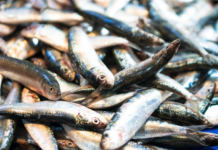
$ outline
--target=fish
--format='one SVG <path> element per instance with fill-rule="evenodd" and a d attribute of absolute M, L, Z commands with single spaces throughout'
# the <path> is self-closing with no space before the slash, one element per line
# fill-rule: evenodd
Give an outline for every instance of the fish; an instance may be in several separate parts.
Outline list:
<path fill-rule="evenodd" d="M 61 96 L 60 89 L 59 85 L 55 78 L 43 69 L 27 61 L 17 59 L 5 56 L 0 56 L 0 63 L 1 65 L 0 74 L 11 79 L 20 83 L 34 91 L 39 94 L 51 100 L 57 100 Z M 24 73 L 27 78 L 23 78 Z"/>
<path fill-rule="evenodd" d="M 98 24 L 103 26 L 113 32 L 128 39 L 130 41 L 137 44 L 142 46 L 157 45 L 162 45 L 164 44 L 164 40 L 152 34 L 150 34 L 144 31 L 137 27 L 132 27 L 120 21 L 96 12 L 92 11 L 90 11 L 80 10 L 79 12 L 85 19 L 93 21 Z"/>
<path fill-rule="evenodd" d="M 206 127 L 205 125 L 201 126 L 181 126 L 165 121 L 155 117 L 149 117 L 149 118 L 136 133 L 133 138 L 134 139 L 145 139 L 152 138 L 169 136 L 176 135 L 184 135 L 193 140 L 203 145 L 207 145 L 197 136 L 193 136 L 193 135 L 196 131 L 204 129 Z"/>
<path fill-rule="evenodd" d="M 122 146 L 131 139 L 149 117 L 158 107 L 162 102 L 162 95 L 161 91 L 154 89 L 148 89 L 137 93 L 137 94 L 125 101 L 117 111 L 103 133 L 102 139 L 100 145 L 102 149 L 114 149 L 118 148 Z M 133 123 L 133 122 L 137 122 L 138 123 Z"/>
<path fill-rule="evenodd" d="M 69 32 L 68 37 L 69 47 L 71 60 L 74 65 L 77 66 L 79 72 L 92 84 L 97 87 L 100 85 L 103 85 L 103 88 L 108 89 L 112 88 L 114 84 L 114 77 L 113 75 L 98 57 L 88 38 L 88 37 L 83 30 L 79 27 L 72 27 Z M 82 43 L 86 43 L 85 45 Z"/>
<path fill-rule="evenodd" d="M 157 138 L 154 139 L 150 142 L 148 142 L 156 145 L 169 146 L 176 148 L 187 148 L 202 147 L 202 145 L 192 140 L 191 140 L 187 137 L 183 135 L 175 135 L 177 136 L 172 136 Z M 205 142 L 207 146 L 216 146 L 217 144 L 217 140 L 218 136 L 217 134 L 201 132 L 196 132 L 198 133 L 194 133 L 193 136 L 198 136 L 202 139 L 201 140 Z"/>
<path fill-rule="evenodd" d="M 43 68 L 43 69 L 47 69 L 46 63 L 45 63 L 44 59 L 39 58 L 35 57 L 33 57 L 33 59 L 32 57 L 30 61 L 34 64 Z"/>
<path fill-rule="evenodd" d="M 0 108 L 0 114 L 3 115 L 17 116 L 23 119 L 28 119 L 44 121 L 49 122 L 58 122 L 67 123 L 73 125 L 79 125 L 88 126 L 96 128 L 103 128 L 107 125 L 107 120 L 99 114 L 83 106 L 71 102 L 59 101 L 41 101 L 43 102 L 31 103 L 19 103 L 11 105 L 10 104 L 6 105 L 2 105 Z"/>
<path fill-rule="evenodd" d="M 65 61 L 62 56 L 62 53 L 55 49 L 50 47 L 48 47 L 43 50 L 43 56 L 44 54 L 45 61 L 49 69 L 55 72 L 60 76 L 67 81 L 73 81 L 75 77 L 75 73 L 71 66 L 68 66 L 68 65 Z"/>
<path fill-rule="evenodd" d="M 199 113 L 192 110 L 191 108 L 184 105 L 180 103 L 176 102 L 165 101 L 165 102 L 160 105 L 158 109 L 154 111 L 153 115 L 160 118 L 168 120 L 172 120 L 180 124 L 191 125 L 207 125 L 207 127 L 213 127 L 213 125 L 204 115 L 200 114 Z"/>
<path fill-rule="evenodd" d="M 5 40 L 1 38 L 0 39 L 0 53 L 5 54 L 8 50 L 8 48 Z"/>

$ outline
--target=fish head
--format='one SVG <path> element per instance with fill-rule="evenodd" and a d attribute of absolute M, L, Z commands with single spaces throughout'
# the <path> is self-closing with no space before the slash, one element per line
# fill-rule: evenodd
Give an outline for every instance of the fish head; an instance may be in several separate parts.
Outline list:
<path fill-rule="evenodd" d="M 50 100 L 56 100 L 60 98 L 61 97 L 61 93 L 59 83 L 55 80 L 45 80 L 42 82 L 43 92 L 42 91 L 43 95 L 44 96 Z"/>
<path fill-rule="evenodd" d="M 67 140 L 57 140 L 57 144 L 59 148 L 66 150 L 70 150 L 77 147 L 77 146 L 73 141 Z"/>
<path fill-rule="evenodd" d="M 200 114 L 200 117 L 203 122 L 204 125 L 208 125 L 206 126 L 210 128 L 214 127 L 214 124 L 209 121 L 203 114 Z"/>
<path fill-rule="evenodd" d="M 122 139 L 122 134 L 118 132 L 112 131 L 105 131 L 103 134 L 102 139 L 100 145 L 101 148 L 104 149 L 115 149 L 120 146 L 120 142 Z"/>
<path fill-rule="evenodd" d="M 89 123 L 92 127 L 93 126 L 97 128 L 105 128 L 108 123 L 108 122 L 103 116 L 96 112 L 91 112 L 93 113 L 90 113 L 89 119 Z"/>
<path fill-rule="evenodd" d="M 61 66 L 60 69 L 61 73 L 65 78 L 66 79 L 69 81 L 73 81 L 75 77 L 75 72 L 74 72 L 68 67 L 64 65 L 65 66 Z"/>
<path fill-rule="evenodd" d="M 108 70 L 103 70 L 105 71 L 99 70 L 97 71 L 98 77 L 97 75 L 96 79 L 99 84 L 100 85 L 104 84 L 103 88 L 105 89 L 109 89 L 113 87 L 114 85 L 114 77 L 112 73 Z"/>

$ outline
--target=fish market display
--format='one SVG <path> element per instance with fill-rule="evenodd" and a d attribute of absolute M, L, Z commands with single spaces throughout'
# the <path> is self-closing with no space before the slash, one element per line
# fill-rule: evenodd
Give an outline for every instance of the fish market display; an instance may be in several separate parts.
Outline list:
<path fill-rule="evenodd" d="M 185 149 L 189 150 L 206 149 L 218 149 L 218 134 L 216 134 L 218 122 L 218 2 L 211 0 L 17 0 L 0 0 L 0 150 L 170 150 Z"/>

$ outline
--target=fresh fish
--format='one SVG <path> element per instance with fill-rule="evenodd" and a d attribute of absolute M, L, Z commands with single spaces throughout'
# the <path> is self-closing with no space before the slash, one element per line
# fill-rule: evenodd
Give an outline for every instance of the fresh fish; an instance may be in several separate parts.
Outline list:
<path fill-rule="evenodd" d="M 117 90 L 123 86 L 129 84 L 140 82 L 144 80 L 147 80 L 153 76 L 154 76 L 154 74 L 160 71 L 162 67 L 164 67 L 171 59 L 174 55 L 178 49 L 178 48 L 180 45 L 180 40 L 175 40 L 170 44 L 152 57 L 136 65 L 129 68 L 123 70 L 119 72 L 115 75 L 115 81 L 114 86 L 113 88 L 106 91 L 105 89 L 103 92 L 113 92 Z"/>
<path fill-rule="evenodd" d="M 53 23 L 51 22 L 60 23 L 71 25 L 75 25 L 78 24 L 83 21 L 83 17 L 78 14 L 74 12 L 69 12 L 57 10 L 49 9 L 45 9 L 42 13 L 40 13 L 41 20 L 42 22 L 46 22 Z"/>
<path fill-rule="evenodd" d="M 14 25 L 0 24 L 0 38 L 2 36 L 6 36 L 10 34 L 15 30 L 17 26 L 15 25 Z"/>
<path fill-rule="evenodd" d="M 1 128 L 0 129 L 0 133 L 4 136 L 0 141 L 0 149 L 4 150 L 8 150 L 10 147 L 13 140 L 14 135 L 16 126 L 17 125 L 17 121 L 18 120 L 14 119 L 1 118 L 0 120 L 0 124 Z M 13 82 L 13 84 L 9 94 L 8 95 L 4 103 L 6 105 L 10 104 L 12 105 L 19 102 L 20 101 L 21 87 L 19 83 L 15 82 Z"/>
<path fill-rule="evenodd" d="M 208 60 L 202 57 L 198 57 L 196 58 L 186 58 L 185 60 L 181 60 L 174 62 L 170 62 L 165 66 L 164 71 L 170 73 L 175 72 L 179 72 L 191 70 L 204 69 L 209 69 L 207 68 L 216 69 L 218 68 L 218 61 L 208 62 Z"/>
<path fill-rule="evenodd" d="M 71 66 L 68 66 L 66 62 L 65 64 L 65 61 L 62 56 L 61 52 L 60 52 L 53 48 L 49 47 L 48 47 L 44 49 L 43 52 L 45 59 L 47 65 L 49 69 L 55 72 L 60 76 L 67 81 L 73 81 L 75 77 L 75 73 Z"/>
<path fill-rule="evenodd" d="M 210 106 L 206 111 L 205 113 L 206 119 L 207 117 L 209 121 L 215 125 L 213 126 L 218 126 L 218 116 L 216 112 L 218 108 L 218 105 L 214 105 Z"/>
<path fill-rule="evenodd" d="M 129 99 L 124 103 L 123 103 L 107 126 L 107 127 L 103 134 L 100 146 L 104 149 L 114 149 L 118 148 L 123 145 L 131 139 L 140 128 L 143 124 L 158 107 L 162 102 L 162 92 L 158 90 L 154 89 L 147 89 L 149 90 L 144 90 L 138 93 Z M 137 125 L 136 123 L 132 122 L 137 122 Z"/>
<path fill-rule="evenodd" d="M 133 138 L 134 139 L 144 139 L 160 137 L 168 136 L 173 135 L 184 135 L 193 140 L 203 145 L 205 145 L 205 143 L 201 142 L 201 139 L 196 136 L 193 136 L 193 135 L 196 131 L 204 129 L 206 127 L 205 125 L 201 126 L 182 126 L 176 125 L 172 123 L 165 121 L 162 120 L 158 118 L 153 117 L 149 117 L 149 118 L 136 133 Z"/>
<path fill-rule="evenodd" d="M 82 29 L 78 27 L 72 27 L 69 32 L 68 38 L 69 42 L 69 47 L 71 59 L 75 66 L 77 66 L 79 72 L 92 84 L 96 86 L 103 85 L 103 88 L 112 88 L 114 84 L 114 76 L 102 62 L 98 57 L 94 49 L 89 41 L 88 37 Z M 82 43 L 86 43 L 85 45 Z"/>
<path fill-rule="evenodd" d="M 17 81 L 30 89 L 45 97 L 46 97 L 51 100 L 56 100 L 61 96 L 60 89 L 59 85 L 55 78 L 43 69 L 37 66 L 36 66 L 29 62 L 16 59 L 5 56 L 0 56 L 0 73 L 4 76 L 14 80 L 15 81 Z M 26 78 L 23 78 L 24 74 Z"/>
<path fill-rule="evenodd" d="M 106 111 L 95 111 L 100 114 L 109 122 L 111 121 L 111 120 L 115 114 L 114 112 Z"/>
<path fill-rule="evenodd" d="M 104 109 L 116 106 L 122 103 L 126 100 L 130 98 L 131 97 L 137 93 L 135 92 L 129 92 L 127 93 L 117 94 L 109 96 L 105 95 L 104 97 L 104 95 L 100 96 L 96 99 L 90 104 L 86 107 L 93 109 Z"/>
<path fill-rule="evenodd" d="M 177 136 L 172 136 L 157 138 L 153 139 L 150 143 L 157 145 L 168 146 L 176 148 L 183 148 L 181 149 L 188 148 L 201 147 L 202 145 L 192 140 L 185 136 L 181 135 Z M 194 133 L 193 136 L 197 136 L 200 137 L 203 142 L 206 143 L 207 146 L 217 146 L 218 136 L 217 134 L 208 133 L 200 132 L 196 132 L 198 133 Z"/>
<path fill-rule="evenodd" d="M 69 102 L 59 101 L 54 102 L 50 101 L 43 101 L 32 104 L 34 103 L 29 104 L 25 103 L 19 103 L 11 105 L 2 105 L 0 108 L 0 114 L 3 115 L 7 115 L 20 117 L 24 119 L 31 119 L 49 122 L 60 122 L 69 124 L 74 125 L 80 125 L 93 127 L 98 128 L 104 128 L 108 122 L 107 121 L 106 119 L 99 114 L 81 105 Z"/>
<path fill-rule="evenodd" d="M 124 9 L 125 9 L 125 10 L 127 13 L 136 15 L 142 17 L 146 17 L 147 19 L 148 15 L 148 10 L 142 5 L 127 4 Z"/>
<path fill-rule="evenodd" d="M 18 7 L 20 8 L 10 8 L 5 10 L 0 11 L 0 22 L 2 23 L 14 25 L 22 23 L 38 22 L 40 21 L 40 17 L 39 12 L 32 8 Z"/>
<path fill-rule="evenodd" d="M 195 112 L 190 108 L 180 103 L 175 102 L 171 102 L 167 101 L 163 103 L 162 103 L 157 110 L 156 109 L 153 115 L 161 118 L 169 120 L 174 120 L 172 121 L 177 122 L 181 124 L 192 125 L 206 125 L 209 127 L 213 127 L 213 125 L 204 115 L 200 114 L 200 117 L 198 112 Z"/>
<path fill-rule="evenodd" d="M 8 50 L 8 48 L 5 40 L 1 38 L 0 39 L 0 53 L 5 54 Z"/>
<path fill-rule="evenodd" d="M 164 44 L 164 40 L 152 34 L 150 34 L 144 31 L 137 27 L 132 27 L 122 22 L 106 16 L 102 14 L 92 11 L 79 11 L 79 12 L 84 18 L 95 22 L 96 23 L 105 27 L 111 31 L 119 35 L 127 38 L 128 40 L 133 42 L 139 45 L 145 46 L 154 45 L 162 45 Z"/>
<path fill-rule="evenodd" d="M 59 50 L 64 52 L 68 52 L 68 47 L 66 35 L 63 31 L 59 29 L 52 25 L 46 24 L 39 24 L 37 25 L 32 25 L 26 28 L 21 31 L 21 35 L 27 38 L 36 38 L 45 43 Z"/>

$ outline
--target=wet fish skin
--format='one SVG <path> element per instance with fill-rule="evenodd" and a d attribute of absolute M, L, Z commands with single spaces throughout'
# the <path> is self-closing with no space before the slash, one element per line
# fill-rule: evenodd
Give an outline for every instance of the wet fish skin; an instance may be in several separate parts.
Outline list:
<path fill-rule="evenodd" d="M 113 107 L 120 104 L 131 97 L 137 93 L 138 92 L 127 92 L 129 93 L 125 93 L 117 94 L 109 96 L 105 95 L 104 97 L 104 95 L 100 96 L 96 99 L 90 104 L 86 107 L 93 109 L 104 109 L 108 108 Z"/>
<path fill-rule="evenodd" d="M 99 110 L 95 111 L 97 112 L 103 116 L 109 123 L 110 121 L 113 117 L 115 114 L 115 112 L 108 111 L 104 111 Z"/>
<path fill-rule="evenodd" d="M 161 91 L 154 89 L 147 89 L 149 90 L 144 90 L 138 93 L 129 99 L 124 103 L 123 103 L 107 126 L 103 134 L 100 146 L 104 149 L 115 149 L 123 145 L 131 139 L 135 134 L 138 130 L 154 111 L 161 104 L 162 100 L 162 95 Z"/>
<path fill-rule="evenodd" d="M 137 57 L 136 57 L 134 53 L 131 49 L 132 48 L 130 48 L 126 46 L 121 46 L 113 48 L 113 54 L 117 62 L 122 69 L 130 68 L 131 67 L 139 63 L 140 63 L 140 62 Z"/>
<path fill-rule="evenodd" d="M 103 89 L 104 88 L 112 88 L 114 84 L 114 77 L 113 75 L 98 57 L 94 49 L 89 41 L 88 37 L 84 31 L 81 28 L 77 27 L 72 27 L 69 32 L 68 37 L 70 54 L 71 60 L 74 65 L 77 66 L 78 71 L 89 81 L 89 83 L 97 87 L 102 84 L 104 83 Z M 85 45 L 83 44 L 86 43 Z"/>
<path fill-rule="evenodd" d="M 0 149 L 3 150 L 8 150 L 10 147 L 12 143 L 14 137 L 15 129 L 17 124 L 17 120 L 15 119 L 7 119 L 1 118 L 0 122 L 1 126 L 1 133 L 4 137 L 0 139 Z M 10 104 L 18 103 L 20 101 L 21 87 L 19 83 L 15 82 L 13 82 L 12 87 L 4 103 L 5 105 Z"/>
<path fill-rule="evenodd" d="M 6 77 L 10 78 L 24 85 L 34 91 L 46 97 L 51 100 L 57 100 L 60 96 L 60 88 L 58 83 L 55 78 L 48 73 L 43 69 L 39 67 L 34 65 L 31 63 L 26 61 L 22 61 L 17 59 L 5 56 L 0 56 L 0 61 L 1 66 L 0 73 Z M 22 80 L 24 74 L 28 77 Z"/>
<path fill-rule="evenodd" d="M 52 25 L 48 24 L 39 24 L 37 25 L 32 25 L 26 28 L 25 28 L 21 31 L 21 35 L 27 38 L 36 38 L 45 43 L 59 50 L 64 52 L 68 52 L 68 44 L 66 36 L 67 36 L 63 31 L 56 27 Z"/>
<path fill-rule="evenodd" d="M 218 68 L 218 62 L 213 61 L 215 62 L 208 63 L 208 62 L 205 58 L 199 57 L 197 58 L 186 58 L 185 60 L 181 60 L 174 62 L 170 62 L 165 66 L 164 71 L 167 72 L 171 73 L 174 72 L 179 72 L 192 70 L 203 69 L 209 69 L 207 68 L 216 69 Z"/>
<path fill-rule="evenodd" d="M 205 116 L 200 114 L 200 117 L 198 113 L 194 112 L 191 108 L 187 107 L 184 105 L 180 103 L 174 102 L 167 102 L 169 101 L 162 103 L 159 107 L 153 114 L 154 116 L 159 117 L 163 119 L 172 120 L 175 122 L 182 123 L 180 124 L 193 125 L 191 124 L 198 125 L 206 125 L 209 127 L 213 127 L 213 124 L 209 121 L 208 120 Z"/>
<path fill-rule="evenodd" d="M 7 52 L 8 48 L 5 40 L 1 38 L 0 39 L 0 53 L 5 54 Z"/>
<path fill-rule="evenodd" d="M 79 13 L 86 19 L 91 20 L 105 27 L 111 31 L 121 36 L 125 37 L 129 40 L 140 45 L 147 45 L 145 46 L 154 45 L 162 45 L 164 44 L 164 40 L 154 35 L 148 33 L 144 31 L 137 27 L 132 27 L 122 22 L 106 16 L 102 14 L 92 11 L 81 11 L 80 9 Z"/>
<path fill-rule="evenodd" d="M 43 52 L 47 66 L 48 66 L 48 68 L 55 72 L 60 76 L 67 81 L 73 81 L 75 77 L 75 73 L 73 69 L 71 67 L 66 64 L 62 56 L 61 52 L 60 52 L 55 49 L 50 47 L 46 47 L 48 48 L 45 48 Z"/>
<path fill-rule="evenodd" d="M 128 4 L 130 0 L 125 0 L 121 1 L 117 0 L 111 0 L 109 5 L 106 9 L 105 14 L 112 17 L 113 16 L 117 13 L 116 12 L 120 10 Z"/>
<path fill-rule="evenodd" d="M 103 90 L 102 93 L 112 93 L 122 87 L 122 86 L 130 84 L 144 81 L 150 78 L 156 73 L 160 71 L 171 59 L 177 51 L 179 46 L 180 46 L 180 40 L 175 40 L 170 44 L 159 52 L 150 58 L 145 60 L 138 64 L 129 68 L 123 70 L 115 74 L 115 80 L 113 88 L 108 90 Z"/>
<path fill-rule="evenodd" d="M 107 121 L 106 119 L 99 114 L 81 105 L 69 102 L 59 101 L 41 101 L 43 102 L 39 102 L 32 104 L 23 103 L 19 103 L 12 105 L 2 105 L 0 108 L 0 114 L 20 117 L 23 119 L 28 119 L 44 121 L 48 122 L 60 122 L 69 124 L 74 125 L 80 125 L 93 127 L 98 128 L 104 128 L 108 122 Z"/>

